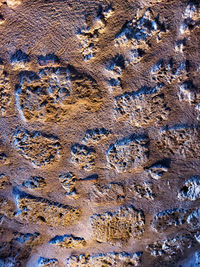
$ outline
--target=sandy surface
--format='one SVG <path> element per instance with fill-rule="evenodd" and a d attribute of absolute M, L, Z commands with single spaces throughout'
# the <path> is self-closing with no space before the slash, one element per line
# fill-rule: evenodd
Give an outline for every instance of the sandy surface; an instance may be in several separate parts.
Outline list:
<path fill-rule="evenodd" d="M 30 0 L 14 1 L 9 0 L 0 2 L 0 116 L 0 267 L 69 266 L 100 266 L 140 266 L 144 267 L 159 266 L 199 266 L 200 220 L 200 86 L 200 5 L 199 1 L 173 0 L 132 1 L 62 0 Z"/>

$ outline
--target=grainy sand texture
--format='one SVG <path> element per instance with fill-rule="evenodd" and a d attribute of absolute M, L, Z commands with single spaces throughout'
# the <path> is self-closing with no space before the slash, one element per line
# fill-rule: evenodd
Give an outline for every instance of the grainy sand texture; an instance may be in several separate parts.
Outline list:
<path fill-rule="evenodd" d="M 200 267 L 200 0 L 6 0 L 0 2 L 0 267 L 162 267 Z"/>

